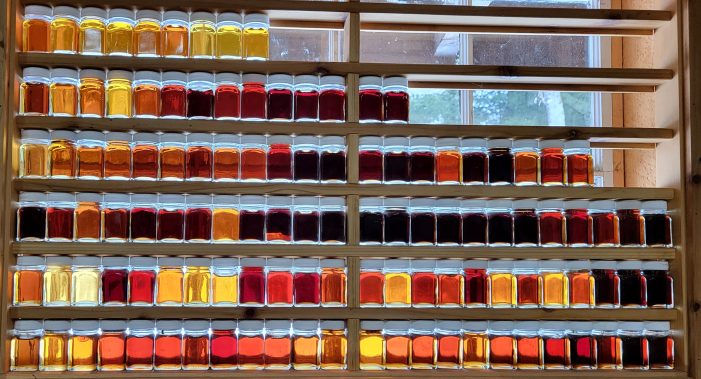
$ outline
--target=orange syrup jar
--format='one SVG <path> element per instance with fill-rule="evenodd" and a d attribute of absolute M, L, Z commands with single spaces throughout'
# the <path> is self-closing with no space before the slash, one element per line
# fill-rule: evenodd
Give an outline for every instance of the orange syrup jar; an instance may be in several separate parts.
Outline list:
<path fill-rule="evenodd" d="M 525 140 L 514 140 L 512 146 L 512 152 L 514 156 L 514 181 L 516 185 L 536 185 L 540 183 L 540 158 L 537 140 L 523 139 Z"/>
<path fill-rule="evenodd" d="M 22 52 L 49 52 L 50 30 L 50 26 L 53 14 L 51 7 L 42 5 L 26 5 L 24 11 L 24 19 L 22 23 Z"/>
<path fill-rule="evenodd" d="M 189 22 L 189 17 L 187 13 L 180 11 L 170 10 L 164 12 L 161 27 L 162 31 L 161 38 L 161 54 L 165 57 L 183 58 L 188 56 L 189 50 L 189 34 L 188 30 Z"/>
<path fill-rule="evenodd" d="M 79 108 L 81 117 L 104 117 L 105 111 L 105 83 L 106 75 L 103 70 L 87 69 L 82 69 L 80 72 L 79 97 Z"/>
<path fill-rule="evenodd" d="M 42 178 L 46 177 L 47 165 L 47 158 L 50 134 L 47 130 L 25 130 L 21 131 L 20 162 L 19 177 L 30 178 Z"/>
<path fill-rule="evenodd" d="M 78 113 L 78 95 L 79 77 L 78 70 L 65 68 L 57 68 L 51 70 L 51 83 L 49 88 L 50 98 L 50 115 L 55 116 L 76 116 Z"/>
<path fill-rule="evenodd" d="M 82 131 L 78 133 L 77 150 L 77 176 L 82 179 L 90 179 L 94 180 L 103 178 L 104 174 L 103 170 L 104 162 L 105 134 L 99 131 Z"/>
<path fill-rule="evenodd" d="M 154 71 L 136 71 L 134 75 L 133 90 L 133 104 L 134 102 L 133 116 L 139 118 L 156 118 L 160 115 L 161 81 L 161 73 Z"/>
<path fill-rule="evenodd" d="M 134 55 L 139 56 L 156 57 L 161 55 L 161 12 L 149 9 L 141 9 L 136 11 L 136 24 L 133 33 L 133 43 Z"/>
<path fill-rule="evenodd" d="M 40 349 L 40 341 L 43 336 L 43 325 L 41 320 L 17 320 L 14 324 L 13 334 L 10 343 L 10 371 L 36 371 L 39 369 Z"/>
<path fill-rule="evenodd" d="M 347 349 L 347 337 L 345 323 L 344 321 L 330 320 L 323 320 L 320 322 L 321 336 L 321 348 L 320 361 L 321 369 L 336 370 L 342 370 L 346 369 Z"/>
<path fill-rule="evenodd" d="M 13 270 L 13 292 L 12 305 L 17 306 L 24 306 L 29 305 L 38 306 L 42 304 L 42 279 L 45 268 L 45 261 L 43 257 L 39 256 L 21 256 L 17 258 L 17 262 Z"/>
<path fill-rule="evenodd" d="M 78 8 L 69 6 L 56 6 L 53 12 L 54 16 L 51 22 L 51 43 L 50 52 L 66 54 L 74 54 L 78 51 L 79 29 L 79 22 L 80 12 Z"/>

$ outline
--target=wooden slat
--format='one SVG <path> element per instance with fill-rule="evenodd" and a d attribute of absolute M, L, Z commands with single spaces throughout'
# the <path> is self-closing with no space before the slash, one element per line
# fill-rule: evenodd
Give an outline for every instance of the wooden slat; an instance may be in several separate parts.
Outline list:
<path fill-rule="evenodd" d="M 619 28 L 573 27 L 547 27 L 531 26 L 475 25 L 453 24 L 431 24 L 400 22 L 362 22 L 360 25 L 361 31 L 403 33 L 454 33 L 487 34 L 528 35 L 561 35 L 584 36 L 594 35 L 599 36 L 647 36 L 655 34 L 653 29 L 640 28 L 636 29 L 628 28 Z"/>
<path fill-rule="evenodd" d="M 329 184 L 295 184 L 208 182 L 194 181 L 179 182 L 171 181 L 135 181 L 58 179 L 15 179 L 15 189 L 22 191 L 110 192 L 156 192 L 160 193 L 247 194 L 341 196 L 349 195 L 372 196 L 448 197 L 479 198 L 526 198 L 609 199 L 668 200 L 674 198 L 674 191 L 666 188 L 600 187 L 511 186 L 421 185 Z"/>
<path fill-rule="evenodd" d="M 357 122 L 335 123 L 297 122 L 292 123 L 272 122 L 256 122 L 213 120 L 130 119 L 105 119 L 70 117 L 16 116 L 16 125 L 22 129 L 70 129 L 112 131 L 120 131 L 169 132 L 173 131 L 266 134 L 302 134 L 349 135 L 353 134 L 366 135 L 391 135 L 414 136 L 451 137 L 518 138 L 553 139 L 585 139 L 599 143 L 640 143 L 655 144 L 672 138 L 676 135 L 673 129 L 653 128 L 570 127 L 490 125 L 445 125 L 417 124 L 399 125 L 374 123 L 362 124 Z"/>
<path fill-rule="evenodd" d="M 672 321 L 678 317 L 679 311 L 675 309 L 526 309 L 510 308 L 506 309 L 488 308 L 337 308 L 323 307 L 319 308 L 267 307 L 128 307 L 13 307 L 8 311 L 11 319 L 47 319 L 58 318 L 87 319 L 117 318 L 132 319 L 138 318 L 155 319 L 163 318 L 192 319 L 202 318 L 209 319 L 375 319 L 453 319 L 476 320 L 649 320 L 659 320 Z"/>
<path fill-rule="evenodd" d="M 68 378 L 100 379 L 135 378 L 141 379 L 158 378 L 252 378 L 278 378 L 282 376 L 296 378 L 342 378 L 355 377 L 372 378 L 397 377 L 428 378 L 533 378 L 536 373 L 538 377 L 553 378 L 658 378 L 687 378 L 686 373 L 681 371 L 667 370 L 650 370 L 646 371 L 634 370 L 619 370 L 615 371 L 607 370 L 539 370 L 535 373 L 530 370 L 394 370 L 372 371 L 335 371 L 331 370 L 309 371 L 299 371 L 261 370 L 255 371 L 241 370 L 227 371 L 179 371 L 175 373 L 171 371 L 94 372 L 16 372 L 6 375 L 10 379 L 63 379 Z"/>
<path fill-rule="evenodd" d="M 65 54 L 19 53 L 19 63 L 24 66 L 42 66 L 51 67 L 62 66 L 120 68 L 127 69 L 152 69 L 192 71 L 206 67 L 213 71 L 231 71 L 271 73 L 282 72 L 293 74 L 310 73 L 332 73 L 342 75 L 353 73 L 363 75 L 404 75 L 413 83 L 429 82 L 440 89 L 443 82 L 451 86 L 465 82 L 506 85 L 518 87 L 520 85 L 540 85 L 552 89 L 563 85 L 587 87 L 593 85 L 614 88 L 655 87 L 674 77 L 674 71 L 665 69 L 636 69 L 561 67 L 473 65 L 407 64 L 336 62 L 257 61 L 243 60 L 205 59 L 188 58 L 182 59 L 105 56 L 101 57 Z"/>
<path fill-rule="evenodd" d="M 160 243 L 156 244 L 136 243 L 104 243 L 100 244 L 84 243 L 14 242 L 12 246 L 12 253 L 26 255 L 93 255 L 112 256 L 141 255 L 214 256 L 271 256 L 316 257 L 321 256 L 379 258 L 383 257 L 412 258 L 515 259 L 609 259 L 622 260 L 626 259 L 647 260 L 670 260 L 675 258 L 675 248 L 559 248 L 475 247 L 363 246 L 337 245 L 304 245 L 234 244 L 182 244 Z"/>
<path fill-rule="evenodd" d="M 350 12 L 361 13 L 361 21 L 376 23 L 405 23 L 435 25 L 463 25 L 535 28 L 584 28 L 596 33 L 606 34 L 609 29 L 638 29 L 653 30 L 671 20 L 673 13 L 668 11 L 642 10 L 549 8 L 540 8 L 463 6 L 356 2 L 266 0 L 265 2 L 253 2 L 245 0 L 199 0 L 180 2 L 179 8 L 197 10 L 202 9 L 225 10 L 267 11 L 273 21 L 284 20 L 292 20 L 338 22 L 343 21 L 345 14 Z M 110 0 L 110 7 L 123 6 L 130 6 L 161 9 L 164 3 L 159 0 Z M 88 6 L 104 6 L 104 2 L 96 0 L 64 0 L 60 4 Z M 28 0 L 24 0 L 23 3 L 32 3 Z"/>

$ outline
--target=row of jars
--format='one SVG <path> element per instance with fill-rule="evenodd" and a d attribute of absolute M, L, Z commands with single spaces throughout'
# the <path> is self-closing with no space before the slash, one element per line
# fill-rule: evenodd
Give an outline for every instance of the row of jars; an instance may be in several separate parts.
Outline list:
<path fill-rule="evenodd" d="M 466 246 L 569 247 L 668 247 L 672 246 L 672 221 L 667 212 L 666 201 L 610 200 L 539 200 L 532 199 L 514 200 L 445 199 L 423 198 L 360 198 L 360 243 L 364 245 L 424 245 Z"/>
<path fill-rule="evenodd" d="M 122 320 L 15 320 L 10 343 L 10 371 L 96 371 L 229 370 L 258 370 L 262 369 L 285 370 L 341 370 L 346 368 L 347 350 L 347 332 L 344 320 L 230 320 L 162 319 L 156 320 L 133 319 Z"/>
<path fill-rule="evenodd" d="M 333 75 L 300 75 L 220 72 L 215 74 L 210 72 L 148 71 L 105 70 L 89 69 L 26 67 L 23 71 L 23 78 L 20 88 L 20 114 L 34 116 L 69 116 L 123 118 L 205 119 L 260 121 L 266 120 L 277 121 L 342 122 L 346 120 L 346 108 L 345 77 Z M 401 77 L 386 78 L 405 84 L 377 88 L 388 97 L 400 91 L 406 96 L 406 79 Z M 391 111 L 393 103 L 389 102 L 385 107 Z"/>
<path fill-rule="evenodd" d="M 224 195 L 135 194 L 59 193 L 20 192 L 17 212 L 17 241 L 86 242 L 209 243 L 255 243 L 346 244 L 346 212 L 345 199 L 341 197 Z"/>
<path fill-rule="evenodd" d="M 190 13 L 177 10 L 166 10 L 140 9 L 136 11 L 132 9 L 60 6 L 29 5 L 24 8 L 24 19 L 22 23 L 22 52 L 46 52 L 70 54 L 182 58 L 186 57 L 267 60 L 269 56 L 269 19 L 267 14 L 223 12 L 218 13 L 199 11 Z"/>
<path fill-rule="evenodd" d="M 337 307 L 346 305 L 346 267 L 344 259 L 280 258 L 240 258 L 113 257 L 80 256 L 76 257 L 54 256 L 19 256 L 13 271 L 13 306 L 165 306 L 232 306 Z"/>
<path fill-rule="evenodd" d="M 628 261 L 496 260 L 447 260 L 365 259 L 361 261 L 359 302 L 361 307 L 444 307 L 539 308 L 670 308 L 674 306 L 673 281 L 665 261 Z"/>
<path fill-rule="evenodd" d="M 75 132 L 64 130 L 50 132 L 42 130 L 23 130 L 19 154 L 20 161 L 19 176 L 29 178 L 143 180 L 241 181 L 263 182 L 340 183 L 346 182 L 346 145 L 344 136 L 327 136 L 249 135 L 192 133 L 188 134 L 174 133 L 134 133 L 86 131 Z"/>
<path fill-rule="evenodd" d="M 519 321 L 450 321 L 446 320 L 396 321 L 365 321 L 361 322 L 360 343 L 360 369 L 365 370 L 456 369 L 593 370 L 627 370 L 674 369 L 674 342 L 670 334 L 669 322 L 639 322 Z"/>
<path fill-rule="evenodd" d="M 584 140 L 564 140 L 502 139 L 464 138 L 398 137 L 361 136 L 359 140 L 359 182 L 364 183 L 376 183 L 399 184 L 403 183 L 426 184 L 506 185 L 591 186 L 594 182 L 592 153 L 589 142 Z"/>

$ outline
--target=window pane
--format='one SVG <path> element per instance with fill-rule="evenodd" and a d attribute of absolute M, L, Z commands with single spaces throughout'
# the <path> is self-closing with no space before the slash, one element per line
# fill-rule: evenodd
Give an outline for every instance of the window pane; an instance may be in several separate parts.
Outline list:
<path fill-rule="evenodd" d="M 575 126 L 595 126 L 593 115 L 593 100 L 598 97 L 591 93 L 581 92 L 527 91 L 503 91 L 479 90 L 473 92 L 473 123 L 485 125 Z"/>
<path fill-rule="evenodd" d="M 596 0 L 473 0 L 471 5 L 480 6 L 503 6 L 526 7 L 549 7 L 553 8 L 558 7 L 565 8 L 594 8 L 598 1 Z"/>
<path fill-rule="evenodd" d="M 338 61 L 342 60 L 342 50 L 343 32 L 339 30 L 286 29 L 278 28 L 271 28 L 270 47 L 270 59 L 281 61 Z"/>
<path fill-rule="evenodd" d="M 365 62 L 388 63 L 440 64 L 457 64 L 459 57 L 460 33 L 417 33 L 361 32 L 361 61 Z"/>
<path fill-rule="evenodd" d="M 424 124 L 461 124 L 460 91 L 456 90 L 420 89 L 410 89 L 410 122 Z"/>
<path fill-rule="evenodd" d="M 594 59 L 590 59 L 590 44 L 595 42 L 594 37 L 582 36 L 540 36 L 518 35 L 470 35 L 473 49 L 473 64 L 482 65 L 548 66 L 567 67 L 585 67 L 595 65 Z"/>

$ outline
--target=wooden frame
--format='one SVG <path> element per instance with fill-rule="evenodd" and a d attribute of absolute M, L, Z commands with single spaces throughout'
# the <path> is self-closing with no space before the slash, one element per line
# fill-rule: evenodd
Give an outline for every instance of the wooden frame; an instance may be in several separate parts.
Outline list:
<path fill-rule="evenodd" d="M 9 285 L 0 297 L 0 354 L 5 360 L 0 373 L 8 371 L 8 333 L 11 319 L 27 317 L 64 317 L 91 318 L 117 314 L 126 317 L 257 317 L 346 318 L 349 331 L 349 371 L 345 372 L 284 373 L 296 377 L 317 376 L 366 376 L 358 370 L 358 338 L 360 318 L 558 319 L 671 320 L 677 341 L 677 369 L 670 372 L 547 372 L 536 374 L 548 377 L 701 377 L 701 339 L 697 338 L 701 323 L 701 277 L 691 275 L 692 264 L 701 265 L 701 255 L 692 239 L 701 208 L 701 190 L 687 190 L 685 176 L 699 170 L 701 132 L 690 127 L 701 115 L 694 101 L 701 95 L 701 81 L 690 74 L 692 67 L 701 70 L 701 52 L 695 52 L 690 43 L 701 32 L 693 16 L 701 15 L 701 6 L 688 0 L 665 0 L 661 10 L 590 10 L 406 5 L 356 2 L 208 0 L 179 4 L 180 8 L 198 7 L 269 11 L 274 26 L 344 30 L 344 62 L 256 62 L 186 59 L 62 56 L 17 53 L 17 41 L 22 0 L 1 0 L 0 75 L 0 125 L 2 129 L 1 157 L 4 170 L 0 183 L 3 187 L 1 227 L 3 281 L 9 283 L 9 269 L 18 254 L 46 254 L 47 244 L 14 243 L 14 204 L 19 190 L 147 191 L 151 192 L 317 194 L 347 196 L 349 246 L 305 246 L 203 245 L 197 255 L 249 255 L 338 256 L 347 258 L 349 307 L 313 309 L 261 308 L 250 311 L 240 308 L 197 309 L 179 308 L 9 308 Z M 73 180 L 16 180 L 18 129 L 29 127 L 164 131 L 229 131 L 255 133 L 321 133 L 347 136 L 348 147 L 348 185 L 263 185 L 207 183 L 153 183 L 123 182 L 115 190 L 114 183 Z M 213 70 L 304 73 L 338 73 L 346 76 L 348 87 L 348 122 L 340 125 L 301 123 L 290 124 L 205 121 L 151 121 L 147 127 L 137 120 L 23 117 L 15 115 L 17 96 L 16 79 L 19 68 L 26 65 L 91 67 L 152 68 L 187 70 L 198 65 Z M 359 308 L 357 301 L 360 257 L 425 257 L 429 249 L 432 257 L 457 258 L 536 258 L 669 259 L 676 282 L 677 307 L 670 310 L 533 310 L 464 309 L 454 310 L 383 309 Z M 414 196 L 605 198 L 669 199 L 676 227 L 674 249 L 526 249 L 406 248 L 358 246 L 359 196 L 378 196 L 398 192 Z M 658 188 L 586 188 L 450 186 L 358 186 L 358 138 L 359 134 L 553 138 L 583 138 L 602 148 L 657 149 Z M 485 126 L 367 125 L 358 123 L 357 87 L 359 74 L 403 74 L 409 76 L 412 87 L 423 88 L 596 91 L 653 94 L 656 104 L 655 129 L 641 128 L 614 117 L 614 126 L 601 128 L 568 128 Z M 360 30 L 526 34 L 591 34 L 605 36 L 646 36 L 655 40 L 655 69 L 626 68 L 584 69 L 532 67 L 371 64 L 360 62 Z M 531 377 L 529 372 L 467 371 L 372 372 L 370 376 L 438 376 Z M 100 255 L 121 255 L 125 253 L 159 254 L 158 245 L 100 245 Z M 51 244 L 52 254 L 95 253 L 93 244 Z M 80 377 L 170 377 L 173 373 L 90 373 Z M 113 0 L 110 5 L 161 7 L 165 0 Z M 247 372 L 177 373 L 181 377 L 246 377 Z M 6 377 L 65 377 L 67 373 L 7 373 Z M 194 255 L 187 245 L 169 246 L 169 253 Z M 61 3 L 77 5 L 105 5 L 92 0 L 68 0 Z M 280 372 L 256 372 L 260 376 L 279 376 Z M 693 78 L 687 87 L 684 79 Z"/>

